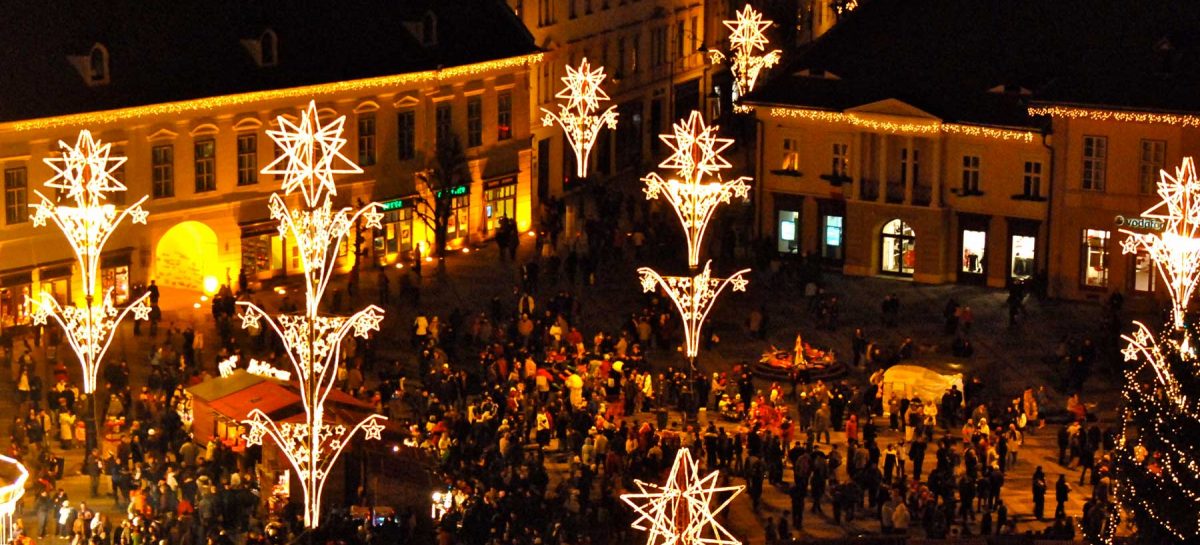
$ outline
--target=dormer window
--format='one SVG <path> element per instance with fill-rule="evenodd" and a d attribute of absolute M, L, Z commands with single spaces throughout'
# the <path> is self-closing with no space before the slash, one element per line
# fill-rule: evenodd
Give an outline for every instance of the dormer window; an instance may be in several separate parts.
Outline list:
<path fill-rule="evenodd" d="M 78 70 L 86 85 L 95 86 L 107 84 L 110 80 L 109 60 L 109 52 L 103 44 L 95 43 L 87 54 L 67 57 L 69 61 Z"/>
<path fill-rule="evenodd" d="M 426 12 L 422 20 L 421 26 L 422 34 L 422 45 L 429 46 L 437 44 L 437 23 L 436 16 L 431 12 Z"/>
<path fill-rule="evenodd" d="M 276 33 L 272 29 L 267 29 L 256 39 L 252 38 L 240 40 L 242 44 L 255 62 L 260 67 L 270 67 L 278 65 L 278 38 Z"/>
<path fill-rule="evenodd" d="M 263 66 L 275 66 L 277 63 L 277 35 L 271 30 L 266 30 L 260 38 L 259 43 L 261 60 L 260 64 Z"/>

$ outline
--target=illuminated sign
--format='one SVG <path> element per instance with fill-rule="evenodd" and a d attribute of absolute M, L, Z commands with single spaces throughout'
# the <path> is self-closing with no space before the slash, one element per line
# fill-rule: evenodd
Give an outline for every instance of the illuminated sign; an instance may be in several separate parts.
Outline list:
<path fill-rule="evenodd" d="M 1164 230 L 1165 226 L 1163 221 L 1155 218 L 1137 217 L 1128 217 L 1121 215 L 1117 215 L 1114 219 L 1114 224 L 1119 227 L 1126 227 L 1134 229 L 1138 229 L 1154 231 L 1160 231 Z"/>
<path fill-rule="evenodd" d="M 381 203 L 381 211 L 385 212 L 403 209 L 407 202 L 403 199 L 394 199 Z"/>
<path fill-rule="evenodd" d="M 454 187 L 449 190 L 449 194 L 452 196 L 460 196 L 468 194 L 469 190 L 469 186 L 464 185 Z M 437 193 L 437 197 L 439 198 L 443 197 L 445 190 L 439 190 Z"/>

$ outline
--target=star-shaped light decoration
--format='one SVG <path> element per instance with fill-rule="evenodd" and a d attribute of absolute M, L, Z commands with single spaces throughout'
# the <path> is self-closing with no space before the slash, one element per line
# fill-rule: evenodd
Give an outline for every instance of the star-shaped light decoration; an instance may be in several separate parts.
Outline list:
<path fill-rule="evenodd" d="M 712 277 L 710 273 L 710 260 L 700 273 L 694 276 L 662 276 L 652 269 L 644 267 L 638 269 L 643 290 L 650 293 L 660 286 L 675 304 L 681 315 L 685 333 L 685 351 L 688 358 L 695 358 L 698 354 L 703 325 L 719 294 L 728 286 L 734 291 L 744 291 L 749 281 L 743 276 L 749 273 L 750 269 L 739 270 L 726 279 Z"/>
<path fill-rule="evenodd" d="M 334 427 L 325 421 L 324 403 L 334 386 L 337 366 L 342 361 L 341 344 L 351 333 L 362 338 L 379 329 L 385 312 L 374 304 L 349 316 L 323 316 L 319 309 L 336 265 L 337 251 L 360 220 L 370 228 L 380 228 L 383 217 L 378 203 L 368 203 L 356 211 L 349 208 L 334 209 L 332 199 L 336 194 L 335 175 L 363 172 L 339 150 L 347 143 L 343 136 L 344 116 L 322 125 L 314 102 L 310 102 L 296 123 L 280 116 L 279 129 L 267 132 L 283 151 L 262 173 L 282 175 L 285 195 L 299 190 L 303 197 L 302 206 L 290 209 L 283 195 L 276 193 L 269 198 L 270 217 L 279 222 L 280 235 L 295 242 L 304 278 L 305 305 L 302 313 L 271 316 L 251 301 L 239 302 L 243 328 L 253 328 L 263 322 L 282 339 L 286 355 L 295 370 L 305 421 L 277 423 L 259 410 L 252 411 L 245 422 L 251 427 L 247 440 L 270 436 L 291 464 L 302 485 L 305 527 L 316 528 L 320 522 L 321 500 L 328 471 L 360 428 L 371 438 L 382 415 L 369 415 L 350 427 L 339 423 Z"/>
<path fill-rule="evenodd" d="M 688 448 L 681 448 L 678 452 L 664 485 L 634 481 L 641 492 L 621 495 L 621 499 L 635 510 L 638 517 L 632 524 L 632 528 L 649 532 L 646 545 L 740 545 L 739 541 L 715 519 L 716 515 L 726 508 L 742 490 L 742 486 L 718 486 L 719 473 L 715 471 L 702 477 L 698 462 L 693 461 Z"/>
<path fill-rule="evenodd" d="M 586 177 L 590 154 L 600 130 L 606 126 L 610 129 L 616 129 L 618 115 L 614 105 L 599 114 L 600 102 L 610 100 L 600 85 L 605 78 L 603 67 L 592 68 L 585 56 L 578 69 L 566 65 L 567 76 L 561 78 L 566 86 L 554 96 L 567 100 L 566 104 L 560 104 L 558 114 L 544 108 L 543 126 L 551 126 L 557 123 L 562 127 L 564 134 L 576 154 L 576 175 L 581 178 Z"/>
<path fill-rule="evenodd" d="M 736 13 L 736 19 L 722 21 L 732 32 L 729 38 L 733 56 L 731 70 L 735 77 L 736 89 L 739 97 L 744 96 L 752 91 L 762 70 L 776 65 L 780 59 L 781 52 L 777 50 L 767 51 L 769 44 L 764 32 L 774 22 L 762 19 L 762 14 L 747 4 L 741 11 Z M 715 64 L 722 61 L 725 56 L 718 51 L 710 52 L 710 61 Z"/>
<path fill-rule="evenodd" d="M 708 224 L 718 205 L 730 203 L 733 196 L 747 201 L 749 194 L 749 177 L 740 177 L 727 181 L 720 180 L 720 171 L 732 167 L 720 153 L 731 145 L 734 140 L 716 137 L 719 126 L 707 126 L 699 112 L 693 111 L 688 118 L 673 125 L 673 133 L 659 136 L 674 152 L 658 166 L 662 168 L 674 170 L 676 174 L 665 179 L 653 172 L 641 179 L 647 185 L 644 189 L 647 199 L 655 199 L 662 195 L 671 204 L 684 230 L 688 244 L 689 267 L 698 267 L 702 244 Z M 715 174 L 716 180 L 706 180 Z"/>
<path fill-rule="evenodd" d="M 88 394 L 95 392 L 97 373 L 117 327 L 131 311 L 137 320 L 149 319 L 148 293 L 142 295 L 121 309 L 112 303 L 111 292 L 99 293 L 100 256 L 110 237 L 127 217 L 137 224 L 145 224 L 148 214 L 141 206 L 149 198 L 144 196 L 123 211 L 106 202 L 108 193 L 123 192 L 127 188 L 112 175 L 127 159 L 112 154 L 111 145 L 94 138 L 88 130 L 79 133 L 74 146 L 59 140 L 60 154 L 43 160 L 55 173 L 44 185 L 60 195 L 62 200 L 49 198 L 40 191 L 34 191 L 37 202 L 31 204 L 33 225 L 40 228 L 51 222 L 59 228 L 72 248 L 81 275 L 82 299 L 74 304 L 63 306 L 48 293 L 29 298 L 34 324 L 45 325 L 52 317 L 63 329 L 68 342 L 83 367 L 83 389 Z"/>
<path fill-rule="evenodd" d="M 371 420 L 371 421 L 363 425 L 364 437 L 367 440 L 381 440 L 381 436 L 382 432 L 386 427 L 375 420 Z"/>

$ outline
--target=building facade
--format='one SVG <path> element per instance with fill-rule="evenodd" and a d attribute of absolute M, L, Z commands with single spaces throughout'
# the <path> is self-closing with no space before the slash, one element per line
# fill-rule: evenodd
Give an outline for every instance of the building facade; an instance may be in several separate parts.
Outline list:
<path fill-rule="evenodd" d="M 337 35 L 331 21 L 259 17 L 231 30 L 198 31 L 205 40 L 169 41 L 154 50 L 129 46 L 134 40 L 56 36 L 42 53 L 47 78 L 60 80 L 61 103 L 20 96 L 32 90 L 19 82 L 2 97 L 5 104 L 27 104 L 23 110 L 0 108 L 0 164 L 5 174 L 5 222 L 0 231 L 0 327 L 28 323 L 27 295 L 49 289 L 65 303 L 81 294 L 72 252 L 54 227 L 33 228 L 28 207 L 53 172 L 42 160 L 57 152 L 60 139 L 71 144 L 84 128 L 129 159 L 116 174 L 129 190 L 116 204 L 147 196 L 148 226 L 124 226 L 112 239 L 102 259 L 102 287 L 112 290 L 118 304 L 129 299 L 135 285 L 155 280 L 161 286 L 199 291 L 213 281 L 233 285 L 243 272 L 252 283 L 298 273 L 299 261 L 293 244 L 281 239 L 267 209 L 267 196 L 281 189 L 277 177 L 260 172 L 278 153 L 266 132 L 277 126 L 277 116 L 296 116 L 309 100 L 316 101 L 324 122 L 345 115 L 346 154 L 364 170 L 338 179 L 338 205 L 379 200 L 386 210 L 383 229 L 362 231 L 363 257 L 376 266 L 429 253 L 434 233 L 415 213 L 430 192 L 423 185 L 440 138 L 460 138 L 471 177 L 469 184 L 448 189 L 456 194 L 447 236 L 455 248 L 490 238 L 501 215 L 515 219 L 520 230 L 531 227 L 536 204 L 532 191 L 529 100 L 530 70 L 541 57 L 519 22 L 504 7 L 481 0 L 452 5 L 409 3 L 401 9 L 382 1 L 376 7 L 394 23 L 355 28 L 379 50 L 362 64 L 345 61 L 350 49 L 322 45 L 320 38 Z M 181 62 L 219 62 L 227 79 L 203 84 L 171 83 L 172 68 Z M 469 48 L 461 44 L 483 17 L 504 45 L 475 40 Z M 181 32 L 196 25 L 183 14 L 154 23 Z M 132 18 L 117 29 L 136 38 L 153 33 L 138 26 L 151 21 Z M 340 247 L 342 267 L 355 263 L 354 239 Z"/>

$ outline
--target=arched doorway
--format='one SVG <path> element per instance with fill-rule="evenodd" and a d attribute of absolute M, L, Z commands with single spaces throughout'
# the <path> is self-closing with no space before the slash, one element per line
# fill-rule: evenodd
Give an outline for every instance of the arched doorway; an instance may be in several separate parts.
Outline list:
<path fill-rule="evenodd" d="M 154 278 L 159 286 L 202 291 L 205 277 L 221 278 L 217 275 L 219 268 L 217 238 L 215 232 L 205 224 L 197 221 L 184 221 L 170 228 L 158 241 L 155 250 Z"/>
<path fill-rule="evenodd" d="M 916 235 L 912 228 L 906 223 L 900 219 L 894 219 L 884 225 L 881 232 L 881 251 L 880 264 L 881 272 L 889 274 L 912 275 L 915 269 L 915 247 Z"/>

